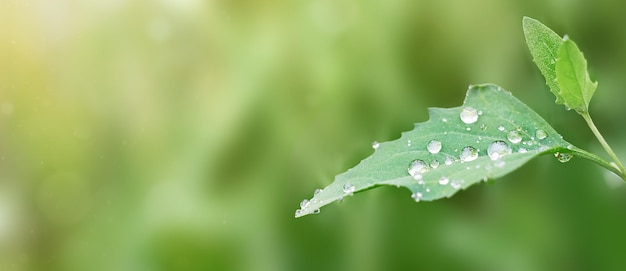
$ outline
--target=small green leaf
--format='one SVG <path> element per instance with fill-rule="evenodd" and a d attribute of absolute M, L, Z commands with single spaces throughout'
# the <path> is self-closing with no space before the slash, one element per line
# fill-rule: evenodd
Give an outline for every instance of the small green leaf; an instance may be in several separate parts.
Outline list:
<path fill-rule="evenodd" d="M 523 17 L 523 28 L 526 42 L 534 61 L 545 79 L 547 84 L 556 97 L 556 104 L 563 104 L 564 101 L 560 94 L 560 88 L 557 79 L 556 69 L 557 55 L 559 48 L 563 42 L 562 38 L 549 28 L 537 20 L 527 17 Z"/>
<path fill-rule="evenodd" d="M 445 197 L 450 197 L 458 191 L 481 181 L 502 176 L 518 168 L 531 159 L 541 154 L 550 153 L 560 153 L 562 157 L 578 150 L 567 142 L 544 120 L 540 116 L 514 97 L 510 93 L 495 85 L 488 84 L 469 87 L 463 106 L 449 109 L 433 108 L 429 109 L 430 119 L 423 123 L 416 124 L 413 130 L 402 134 L 399 139 L 374 145 L 375 153 L 345 173 L 337 175 L 333 183 L 315 193 L 312 199 L 304 200 L 296 213 L 296 218 L 316 212 L 323 206 L 357 192 L 381 185 L 403 186 L 409 189 L 416 201 L 430 201 Z"/>
<path fill-rule="evenodd" d="M 557 81 L 560 89 L 560 93 L 565 105 L 581 114 L 588 112 L 589 103 L 597 87 L 597 82 L 592 82 L 587 71 L 587 63 L 582 53 L 574 42 L 566 38 L 559 48 L 556 68 Z"/>

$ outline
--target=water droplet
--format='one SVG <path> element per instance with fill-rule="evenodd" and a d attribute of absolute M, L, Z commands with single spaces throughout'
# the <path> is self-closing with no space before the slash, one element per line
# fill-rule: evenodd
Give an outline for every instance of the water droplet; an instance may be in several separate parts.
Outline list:
<path fill-rule="evenodd" d="M 573 148 L 573 147 L 570 143 L 567 147 L 568 150 L 572 150 Z"/>
<path fill-rule="evenodd" d="M 322 189 L 317 189 L 314 191 L 314 195 L 317 195 L 323 191 Z"/>
<path fill-rule="evenodd" d="M 343 192 L 347 194 L 351 194 L 352 193 L 356 190 L 355 186 L 350 183 L 345 183 L 342 188 Z"/>
<path fill-rule="evenodd" d="M 499 127 L 498 125 L 498 130 L 501 131 L 505 131 L 505 126 L 504 128 L 501 124 Z"/>
<path fill-rule="evenodd" d="M 434 169 L 438 167 L 440 163 L 439 162 L 438 160 L 432 160 L 430 164 L 430 167 Z"/>
<path fill-rule="evenodd" d="M 478 119 L 478 115 L 477 110 L 472 107 L 464 107 L 460 114 L 460 118 L 464 123 L 469 124 L 475 123 Z"/>
<path fill-rule="evenodd" d="M 462 162 L 467 162 L 475 160 L 478 158 L 478 151 L 474 148 L 470 146 L 467 146 L 463 148 L 459 157 Z"/>
<path fill-rule="evenodd" d="M 508 144 L 503 141 L 495 141 L 489 145 L 487 151 L 487 153 L 491 160 L 496 160 L 500 159 L 503 155 L 511 154 L 512 150 L 508 145 Z"/>
<path fill-rule="evenodd" d="M 526 149 L 522 147 L 518 149 L 518 153 L 526 153 L 527 151 L 527 149 Z"/>
<path fill-rule="evenodd" d="M 546 138 L 547 137 L 547 133 L 543 130 L 541 129 L 539 129 L 535 131 L 535 136 L 537 139 L 542 140 Z"/>
<path fill-rule="evenodd" d="M 468 131 L 471 131 L 471 128 L 470 127 L 466 127 L 467 132 Z"/>
<path fill-rule="evenodd" d="M 295 216 L 297 217 L 301 215 L 303 211 L 301 209 L 297 209 L 295 212 Z"/>
<path fill-rule="evenodd" d="M 432 154 L 440 153 L 438 152 L 442 149 L 442 144 L 440 141 L 433 139 L 434 140 L 430 140 L 427 145 L 427 150 Z"/>
<path fill-rule="evenodd" d="M 521 142 L 522 138 L 517 131 L 513 130 L 511 132 L 510 130 L 508 134 L 507 135 L 507 139 L 512 143 L 516 144 L 520 142 Z"/>
<path fill-rule="evenodd" d="M 573 157 L 572 154 L 568 153 L 555 152 L 554 155 L 557 159 L 558 161 L 563 163 L 567 162 Z"/>
<path fill-rule="evenodd" d="M 426 190 L 426 192 L 430 192 L 430 188 L 426 188 L 425 192 Z"/>
<path fill-rule="evenodd" d="M 378 148 L 380 145 L 380 143 L 376 141 L 375 140 L 372 144 L 372 148 L 374 149 L 378 149 Z"/>
<path fill-rule="evenodd" d="M 320 213 L 320 209 L 317 209 L 313 211 L 312 214 L 319 214 Z"/>
<path fill-rule="evenodd" d="M 423 185 L 426 183 L 422 180 L 424 179 L 419 179 L 418 182 L 419 185 Z"/>
<path fill-rule="evenodd" d="M 449 179 L 446 177 L 441 177 L 438 182 L 441 185 L 447 185 L 449 183 Z"/>
<path fill-rule="evenodd" d="M 450 165 L 454 162 L 454 158 L 448 156 L 448 157 L 445 158 L 444 163 L 446 165 Z"/>
<path fill-rule="evenodd" d="M 451 186 L 455 189 L 460 189 L 463 183 L 463 181 L 461 180 L 454 180 L 451 182 Z"/>
<path fill-rule="evenodd" d="M 411 162 L 408 169 L 408 173 L 412 176 L 417 179 L 416 176 L 419 176 L 420 179 L 422 174 L 430 170 L 429 166 L 422 160 L 418 159 Z"/>
<path fill-rule="evenodd" d="M 483 114 L 483 112 L 484 111 L 480 110 L 477 112 L 479 116 L 482 116 Z"/>
<path fill-rule="evenodd" d="M 446 118 L 442 118 L 443 123 L 444 122 L 448 122 L 448 119 Z"/>
<path fill-rule="evenodd" d="M 407 146 L 409 146 L 410 148 L 411 144 L 411 140 L 408 140 L 407 142 Z"/>
<path fill-rule="evenodd" d="M 309 206 L 310 202 L 309 200 L 305 199 L 302 202 L 301 200 L 300 206 L 302 209 L 306 209 Z"/>
<path fill-rule="evenodd" d="M 417 202 L 419 202 L 423 195 L 421 194 L 423 193 L 417 192 L 415 193 L 414 193 L 410 196 Z"/>

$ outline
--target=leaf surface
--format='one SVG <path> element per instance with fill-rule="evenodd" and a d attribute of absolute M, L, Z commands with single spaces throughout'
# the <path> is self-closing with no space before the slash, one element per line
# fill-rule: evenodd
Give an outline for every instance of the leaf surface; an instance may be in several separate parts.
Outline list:
<path fill-rule="evenodd" d="M 559 48 L 563 42 L 562 38 L 552 30 L 537 20 L 527 17 L 523 17 L 523 29 L 527 45 L 529 49 L 534 61 L 539 69 L 551 91 L 556 97 L 556 104 L 563 104 L 564 101 L 560 94 L 560 88 L 557 81 L 556 66 Z"/>
<path fill-rule="evenodd" d="M 315 193 L 313 198 L 304 200 L 296 213 L 296 217 L 318 212 L 320 207 L 341 199 L 354 193 L 382 185 L 402 186 L 408 188 L 416 201 L 430 201 L 451 196 L 460 190 L 485 180 L 500 177 L 518 168 L 531 159 L 541 154 L 558 152 L 562 155 L 569 153 L 572 148 L 551 126 L 536 113 L 509 93 L 496 85 L 487 84 L 469 87 L 463 106 L 453 108 L 429 108 L 430 120 L 416 124 L 414 129 L 403 133 L 399 139 L 379 144 L 372 155 L 344 173 L 337 175 L 333 183 Z"/>
<path fill-rule="evenodd" d="M 560 93 L 565 105 L 581 114 L 588 112 L 589 103 L 597 87 L 597 82 L 592 82 L 587 69 L 587 63 L 583 54 L 572 40 L 566 38 L 559 48 L 556 68 L 557 81 L 560 89 Z"/>

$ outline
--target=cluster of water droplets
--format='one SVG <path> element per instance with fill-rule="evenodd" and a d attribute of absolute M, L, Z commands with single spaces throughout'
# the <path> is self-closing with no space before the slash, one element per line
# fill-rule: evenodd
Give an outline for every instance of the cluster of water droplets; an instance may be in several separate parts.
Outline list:
<path fill-rule="evenodd" d="M 301 216 L 308 207 L 312 204 L 323 203 L 318 199 L 315 197 L 324 190 L 320 189 L 317 189 L 314 191 L 314 195 L 312 199 L 305 199 L 300 202 L 300 209 L 295 210 L 295 215 L 296 217 Z M 316 209 L 311 213 L 316 214 L 321 213 L 320 212 L 320 208 Z"/>

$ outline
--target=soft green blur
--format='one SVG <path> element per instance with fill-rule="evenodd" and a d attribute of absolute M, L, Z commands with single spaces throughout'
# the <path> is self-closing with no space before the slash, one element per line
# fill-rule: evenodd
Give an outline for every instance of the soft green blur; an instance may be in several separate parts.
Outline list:
<path fill-rule="evenodd" d="M 584 52 L 599 88 L 591 104 L 592 116 L 618 154 L 626 158 L 624 91 L 626 64 L 625 2 L 607 1 L 392 0 L 386 1 L 328 0 L 269 1 L 166 0 L 148 1 L 102 0 L 2 0 L 0 8 L 0 270 L 262 270 L 623 270 L 626 266 L 626 188 L 609 185 L 614 177 L 592 163 L 575 159 L 564 165 L 549 157 L 542 157 L 490 185 L 480 184 L 447 200 L 415 204 L 406 189 L 387 187 L 371 190 L 323 208 L 320 215 L 294 219 L 299 202 L 371 153 L 370 142 L 392 140 L 427 118 L 427 106 L 450 107 L 461 105 L 468 83 L 497 83 L 534 108 L 575 145 L 605 155 L 579 116 L 556 105 L 524 44 L 521 21 L 524 14 L 538 19 L 559 33 L 568 33 Z"/>

